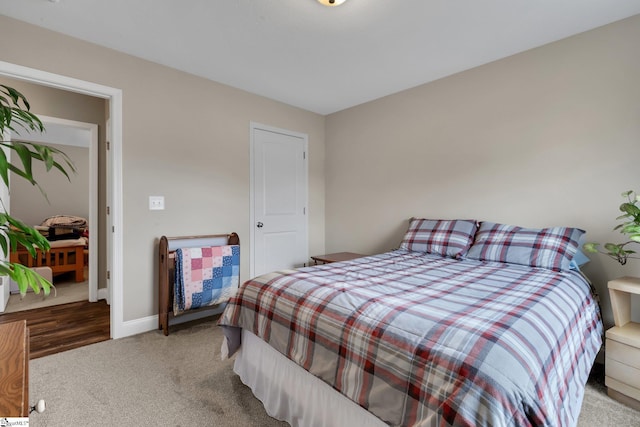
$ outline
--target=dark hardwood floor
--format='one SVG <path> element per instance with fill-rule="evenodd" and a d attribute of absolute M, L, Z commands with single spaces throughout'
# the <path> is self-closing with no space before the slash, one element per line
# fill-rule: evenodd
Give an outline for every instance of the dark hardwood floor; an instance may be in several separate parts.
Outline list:
<path fill-rule="evenodd" d="M 26 320 L 30 336 L 30 359 L 33 359 L 110 339 L 110 309 L 105 300 L 94 303 L 84 301 L 11 313 L 0 314 L 0 324 L 20 320 Z"/>

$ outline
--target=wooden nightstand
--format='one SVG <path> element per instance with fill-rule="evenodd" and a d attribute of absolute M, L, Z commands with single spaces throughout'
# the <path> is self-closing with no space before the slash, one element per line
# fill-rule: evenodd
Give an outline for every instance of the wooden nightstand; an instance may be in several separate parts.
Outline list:
<path fill-rule="evenodd" d="M 341 252 L 337 253 L 334 253 L 322 255 L 313 256 L 310 258 L 314 260 L 315 265 L 318 265 L 318 263 L 326 264 L 335 262 L 346 261 L 353 259 L 360 258 L 366 256 L 366 255 L 356 253 L 348 252 Z"/>
<path fill-rule="evenodd" d="M 608 388 L 609 396 L 634 408 L 640 410 L 640 323 L 631 322 L 631 294 L 640 294 L 640 278 L 628 277 L 623 277 L 608 282 L 608 285 L 614 318 L 615 326 L 606 331 L 605 364 L 605 383 Z"/>

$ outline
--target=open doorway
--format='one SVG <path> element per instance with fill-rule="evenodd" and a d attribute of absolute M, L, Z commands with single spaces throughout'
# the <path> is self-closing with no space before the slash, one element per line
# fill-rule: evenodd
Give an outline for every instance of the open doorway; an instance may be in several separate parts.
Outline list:
<path fill-rule="evenodd" d="M 70 174 L 70 182 L 57 171 L 46 172 L 42 164 L 34 164 L 34 173 L 39 172 L 37 179 L 47 195 L 48 201 L 40 194 L 40 190 L 23 180 L 11 178 L 10 191 L 10 210 L 14 216 L 32 226 L 42 225 L 50 216 L 67 215 L 85 218 L 94 232 L 89 238 L 87 248 L 87 285 L 92 281 L 93 289 L 85 287 L 84 292 L 92 291 L 87 300 L 98 301 L 98 289 L 102 288 L 103 298 L 108 294 L 106 276 L 106 181 L 106 152 L 100 153 L 98 147 L 105 145 L 108 110 L 108 101 L 103 98 L 74 92 L 16 78 L 0 76 L 0 82 L 21 92 L 28 99 L 32 112 L 42 120 L 45 127 L 45 133 L 23 132 L 11 136 L 14 140 L 50 144 L 65 144 L 56 146 L 69 155 L 77 163 L 79 175 Z M 77 243 L 62 254 L 66 259 L 63 268 L 49 275 L 55 285 L 69 278 L 65 273 L 71 268 L 79 267 L 81 272 L 71 279 L 84 283 L 84 249 Z M 70 302 L 66 299 L 49 296 L 44 302 L 41 297 L 37 303 L 41 306 L 55 305 Z M 14 302 L 21 297 L 9 296 L 7 306 Z M 19 305 L 27 309 L 33 308 L 27 303 Z M 29 300 L 38 300 L 33 295 L 29 295 Z M 49 272 L 44 269 L 45 278 Z M 75 193 L 84 193 L 80 197 Z"/>
<path fill-rule="evenodd" d="M 5 309 L 7 313 L 79 301 L 89 301 L 94 302 L 98 300 L 98 260 L 100 256 L 99 248 L 105 246 L 99 244 L 98 221 L 99 168 L 98 155 L 98 124 L 88 123 L 39 115 L 47 132 L 14 137 L 16 141 L 31 142 L 51 146 L 65 152 L 73 162 L 76 170 L 69 180 L 61 173 L 48 173 L 42 164 L 34 164 L 34 176 L 48 196 L 44 199 L 38 188 L 21 179 L 11 180 L 10 188 L 11 211 L 14 216 L 39 229 L 51 242 L 52 254 L 41 259 L 45 261 L 53 260 L 55 265 L 40 267 L 40 272 L 55 285 L 55 296 L 46 297 L 29 293 L 24 297 L 20 297 L 13 283 L 9 300 Z M 16 157 L 12 157 L 12 163 L 19 162 Z"/>
<path fill-rule="evenodd" d="M 104 224 L 99 224 L 99 232 L 106 234 L 104 239 L 100 239 L 106 247 L 105 252 L 104 276 L 99 265 L 99 280 L 105 280 L 107 287 L 105 291 L 107 301 L 110 305 L 110 338 L 119 338 L 140 332 L 136 322 L 124 322 L 123 297 L 123 259 L 122 158 L 122 91 L 119 89 L 2 61 L 0 61 L 0 76 L 49 88 L 55 88 L 67 93 L 80 94 L 102 99 L 105 103 L 104 108 L 104 115 L 107 119 L 104 128 L 108 151 L 104 157 L 106 186 L 104 199 L 107 212 Z M 0 296 L 9 288 L 3 280 L 0 285 Z M 81 121 L 92 122 L 90 119 Z M 60 116 L 55 113 L 50 116 Z"/>

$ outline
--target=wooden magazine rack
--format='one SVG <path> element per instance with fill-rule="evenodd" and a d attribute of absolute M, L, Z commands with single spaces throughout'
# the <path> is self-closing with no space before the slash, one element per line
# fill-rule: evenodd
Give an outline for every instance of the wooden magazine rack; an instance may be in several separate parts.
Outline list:
<path fill-rule="evenodd" d="M 158 281 L 159 293 L 159 329 L 163 330 L 165 336 L 169 335 L 169 328 L 170 324 L 176 324 L 216 314 L 220 312 L 219 307 L 206 307 L 190 310 L 188 314 L 177 316 L 173 313 L 174 287 L 175 275 L 175 250 L 179 248 L 233 245 L 240 245 L 239 237 L 237 233 L 233 232 L 229 234 L 203 235 L 195 236 L 173 237 L 161 236 L 159 244 L 159 277 Z"/>

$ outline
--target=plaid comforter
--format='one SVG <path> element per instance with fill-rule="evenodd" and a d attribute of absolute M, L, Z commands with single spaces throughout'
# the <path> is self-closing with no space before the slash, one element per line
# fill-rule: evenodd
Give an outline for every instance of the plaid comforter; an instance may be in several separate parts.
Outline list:
<path fill-rule="evenodd" d="M 561 272 L 515 265 L 443 258 L 420 253 L 398 250 L 387 253 L 345 262 L 268 274 L 246 282 L 228 304 L 219 322 L 228 334 L 236 327 L 248 329 L 286 356 L 389 424 L 407 426 L 576 426 L 588 373 L 601 344 L 602 327 L 598 307 L 591 295 L 589 285 L 577 271 Z"/>

